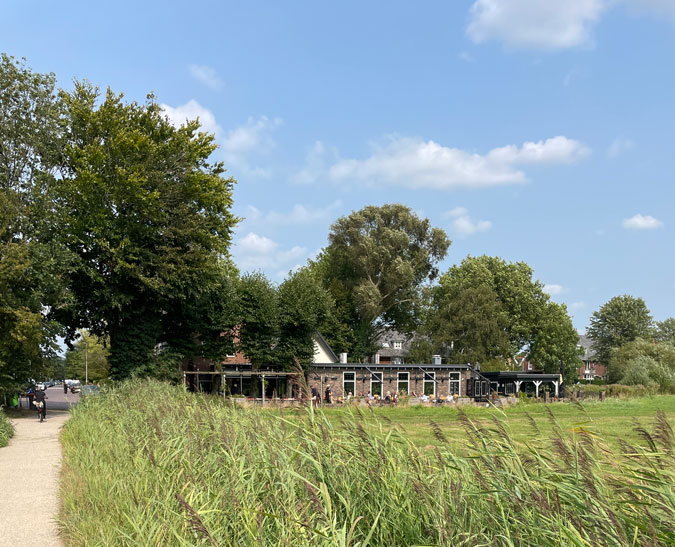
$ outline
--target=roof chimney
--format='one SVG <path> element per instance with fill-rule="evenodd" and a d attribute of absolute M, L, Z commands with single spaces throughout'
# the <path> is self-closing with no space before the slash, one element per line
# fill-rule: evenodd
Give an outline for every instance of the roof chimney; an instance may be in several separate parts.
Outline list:
<path fill-rule="evenodd" d="M 432 358 L 432 364 L 436 365 L 440 365 L 442 363 L 442 359 L 440 355 L 433 355 Z"/>
<path fill-rule="evenodd" d="M 341 353 L 340 354 L 340 363 L 345 364 L 348 362 L 347 359 L 348 354 L 345 352 Z"/>

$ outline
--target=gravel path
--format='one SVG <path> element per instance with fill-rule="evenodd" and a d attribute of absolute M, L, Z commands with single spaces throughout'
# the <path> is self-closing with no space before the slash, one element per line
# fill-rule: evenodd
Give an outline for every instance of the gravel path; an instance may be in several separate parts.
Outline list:
<path fill-rule="evenodd" d="M 35 545 L 42 547 L 62 546 L 55 521 L 58 511 L 58 485 L 61 450 L 59 439 L 60 429 L 69 417 L 69 411 L 55 409 L 62 405 L 55 404 L 50 408 L 48 399 L 46 422 L 39 423 L 36 412 L 29 412 L 25 416 L 11 420 L 16 430 L 14 436 L 6 447 L 0 449 L 0 483 L 3 491 L 0 497 L 0 546 Z M 48 396 L 52 401 L 52 395 L 49 389 Z"/>

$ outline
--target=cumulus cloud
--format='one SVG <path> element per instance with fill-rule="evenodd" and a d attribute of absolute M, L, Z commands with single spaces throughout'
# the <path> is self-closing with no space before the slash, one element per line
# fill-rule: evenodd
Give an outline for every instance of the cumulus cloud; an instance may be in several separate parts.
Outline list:
<path fill-rule="evenodd" d="M 327 166 L 330 161 L 336 161 L 338 157 L 337 149 L 328 147 L 322 141 L 316 141 L 312 146 L 307 153 L 304 167 L 291 177 L 291 181 L 299 184 L 310 184 L 315 182 L 320 178 L 326 175 Z"/>
<path fill-rule="evenodd" d="M 607 5 L 607 0 L 566 0 L 562 2 L 535 0 L 475 0 L 470 9 L 470 21 L 466 31 L 469 38 L 478 43 L 494 40 L 503 42 L 507 46 L 517 48 L 531 48 L 555 50 L 591 44 L 590 30 L 599 19 Z"/>
<path fill-rule="evenodd" d="M 482 187 L 527 182 L 527 177 L 520 167 L 533 164 L 553 164 L 572 163 L 588 155 L 591 151 L 580 142 L 563 136 L 559 136 L 536 142 L 526 142 L 522 146 L 510 145 L 494 149 L 483 155 L 445 146 L 435 142 L 397 136 L 391 136 L 385 144 L 374 143 L 372 155 L 364 160 L 342 158 L 328 168 L 328 176 L 335 181 L 347 180 L 416 188 L 451 189 L 459 187 Z"/>
<path fill-rule="evenodd" d="M 636 214 L 632 217 L 623 220 L 622 225 L 625 229 L 646 230 L 655 229 L 663 226 L 663 223 L 659 220 L 649 215 Z"/>
<path fill-rule="evenodd" d="M 271 239 L 264 236 L 261 236 L 253 232 L 249 232 L 248 234 L 236 242 L 237 247 L 244 253 L 264 254 L 268 254 L 276 250 L 278 244 Z"/>
<path fill-rule="evenodd" d="M 463 207 L 456 207 L 445 214 L 446 217 L 452 219 L 452 225 L 453 233 L 461 237 L 467 237 L 479 233 L 488 231 L 492 226 L 491 221 L 481 220 L 475 221 L 470 217 L 467 209 Z"/>
<path fill-rule="evenodd" d="M 272 239 L 254 232 L 250 232 L 236 240 L 233 249 L 233 254 L 238 265 L 243 271 L 263 270 L 268 271 L 273 271 L 278 278 L 282 278 L 289 270 L 295 271 L 299 264 L 299 260 L 308 258 L 309 254 L 307 248 L 298 245 L 287 249 L 282 249 L 277 242 Z"/>
<path fill-rule="evenodd" d="M 160 106 L 169 120 L 175 127 L 179 127 L 185 124 L 187 120 L 194 120 L 198 119 L 201 125 L 203 131 L 214 134 L 217 136 L 222 133 L 222 129 L 216 122 L 215 117 L 212 112 L 202 106 L 193 99 L 182 105 L 175 108 L 165 104 L 161 104 Z"/>
<path fill-rule="evenodd" d="M 234 167 L 249 174 L 261 176 L 269 176 L 269 171 L 261 167 L 253 166 L 251 158 L 255 155 L 266 155 L 277 145 L 272 135 L 275 129 L 281 125 L 282 121 L 278 118 L 271 119 L 262 115 L 259 119 L 249 118 L 246 124 L 228 132 L 222 140 L 221 146 L 226 164 Z"/>
<path fill-rule="evenodd" d="M 564 290 L 562 286 L 558 284 L 545 284 L 543 288 L 543 291 L 551 296 L 560 294 Z"/>
<path fill-rule="evenodd" d="M 624 139 L 616 138 L 610 145 L 607 152 L 610 157 L 615 158 L 620 156 L 624 153 L 631 150 L 635 144 L 629 139 Z"/>
<path fill-rule="evenodd" d="M 197 80 L 208 87 L 217 91 L 222 89 L 223 85 L 223 81 L 218 75 L 215 69 L 209 66 L 203 65 L 195 65 L 193 64 L 188 67 L 191 75 Z"/>

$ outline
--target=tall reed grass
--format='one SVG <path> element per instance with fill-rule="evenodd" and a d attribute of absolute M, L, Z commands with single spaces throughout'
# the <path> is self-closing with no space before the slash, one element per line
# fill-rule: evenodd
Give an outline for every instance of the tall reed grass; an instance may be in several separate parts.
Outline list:
<path fill-rule="evenodd" d="M 10 438 L 13 436 L 14 430 L 12 425 L 2 409 L 0 409 L 0 447 L 5 447 L 8 443 Z"/>
<path fill-rule="evenodd" d="M 443 445 L 425 450 L 410 443 L 404 432 L 371 413 L 356 408 L 345 412 L 345 419 L 334 425 L 319 411 L 308 409 L 299 417 L 280 410 L 242 409 L 217 398 L 185 393 L 181 388 L 150 381 L 130 383 L 78 405 L 62 434 L 64 449 L 61 526 L 65 542 L 71 545 L 282 545 L 393 546 L 416 545 L 675 545 L 675 461 L 672 429 L 663 413 L 657 414 L 652 432 L 638 424 L 639 446 L 622 442 L 621 451 L 613 451 L 593 432 L 584 427 L 584 408 L 578 404 L 579 424 L 573 431 L 563 431 L 550 410 L 545 418 L 553 424 L 553 436 L 518 445 L 512 442 L 508 421 L 496 418 L 479 424 L 460 412 L 466 435 L 466 449 L 460 455 L 444 443 L 443 430 L 434 422 L 428 424 Z M 533 417 L 530 426 L 536 434 L 537 422 Z"/>

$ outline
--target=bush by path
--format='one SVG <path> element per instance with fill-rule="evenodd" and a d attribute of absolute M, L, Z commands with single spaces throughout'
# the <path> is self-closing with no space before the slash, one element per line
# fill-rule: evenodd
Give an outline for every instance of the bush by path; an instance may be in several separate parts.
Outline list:
<path fill-rule="evenodd" d="M 445 440 L 437 423 L 429 423 L 442 445 L 427 449 L 416 447 L 384 417 L 359 410 L 347 411 L 339 424 L 310 409 L 302 415 L 233 407 L 221 399 L 187 394 L 182 389 L 155 382 L 130 383 L 99 397 L 92 397 L 75 409 L 63 432 L 62 515 L 64 538 L 73 545 L 383 545 L 672 545 L 675 541 L 675 462 L 672 429 L 663 413 L 656 415 L 652 432 L 639 425 L 640 444 L 622 441 L 620 450 L 612 450 L 599 435 L 585 428 L 585 410 L 578 405 L 579 424 L 571 431 L 563 431 L 550 411 L 532 420 L 531 427 L 548 420 L 552 437 L 534 438 L 524 446 L 512 443 L 508 418 L 491 420 L 490 425 L 478 425 L 462 412 L 458 415 L 465 429 L 468 455 L 460 456 Z"/>
<path fill-rule="evenodd" d="M 5 447 L 8 443 L 10 438 L 13 436 L 14 430 L 9 420 L 3 411 L 0 408 L 0 447 Z"/>

